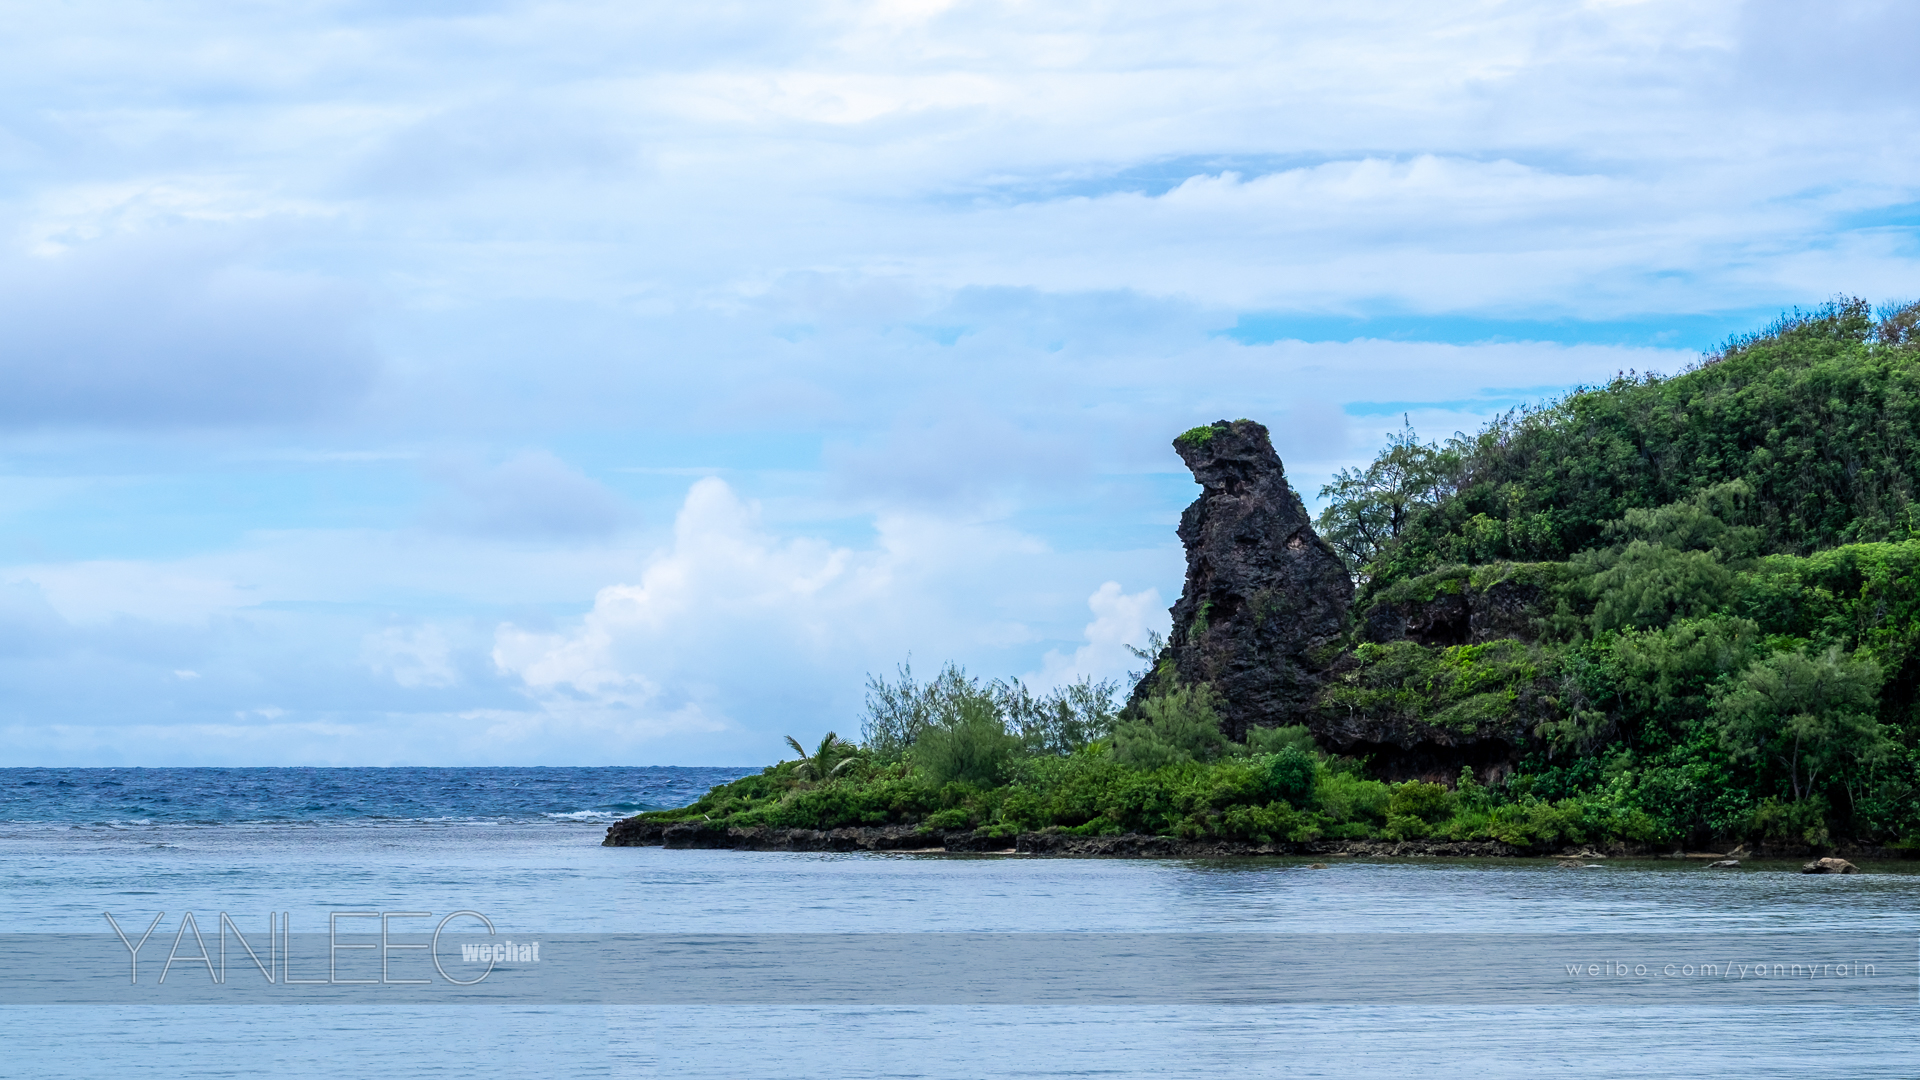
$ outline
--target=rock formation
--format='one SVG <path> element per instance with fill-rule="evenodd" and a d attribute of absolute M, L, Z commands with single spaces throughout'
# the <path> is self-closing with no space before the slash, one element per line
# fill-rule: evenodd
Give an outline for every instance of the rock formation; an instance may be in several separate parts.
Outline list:
<path fill-rule="evenodd" d="M 1377 644 L 1405 640 L 1428 646 L 1479 644 L 1505 638 L 1527 641 L 1539 640 L 1550 603 L 1552 586 L 1567 577 L 1567 564 L 1502 562 L 1473 567 L 1453 565 L 1396 585 L 1377 596 L 1360 619 L 1360 636 Z"/>
<path fill-rule="evenodd" d="M 1417 719 L 1357 714 L 1334 708 L 1322 708 L 1306 722 L 1320 745 L 1341 755 L 1367 759 L 1371 776 L 1392 782 L 1415 780 L 1453 784 L 1463 766 L 1471 768 L 1478 782 L 1490 785 L 1501 783 L 1514 771 L 1519 756 L 1530 743 L 1523 719 L 1459 730 Z"/>
<path fill-rule="evenodd" d="M 1289 485 L 1265 427 L 1246 419 L 1191 429 L 1172 444 L 1204 491 L 1184 512 L 1178 533 L 1186 549 L 1188 564 L 1183 593 L 1171 610 L 1173 627 L 1165 652 L 1134 692 L 1135 702 L 1149 695 L 1169 670 L 1184 684 L 1209 683 L 1224 699 L 1223 728 L 1230 737 L 1243 740 L 1248 727 L 1305 723 L 1313 695 L 1339 651 L 1354 587 L 1343 562 L 1314 531 L 1304 505 Z"/>

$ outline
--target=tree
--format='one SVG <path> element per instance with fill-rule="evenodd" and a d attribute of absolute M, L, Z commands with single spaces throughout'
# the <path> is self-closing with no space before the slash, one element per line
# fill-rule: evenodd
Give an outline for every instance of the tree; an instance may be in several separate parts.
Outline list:
<path fill-rule="evenodd" d="M 866 697 L 867 715 L 862 724 L 862 742 L 882 763 L 900 760 L 929 727 L 950 725 L 964 712 L 982 707 L 995 708 L 993 691 L 969 676 L 958 665 L 950 663 L 924 685 L 916 682 L 909 663 L 899 666 L 897 684 L 869 674 Z"/>
<path fill-rule="evenodd" d="M 1121 688 L 1114 680 L 1097 681 L 1087 676 L 1038 696 L 1017 679 L 982 681 L 951 662 L 924 685 L 916 681 L 909 664 L 900 665 L 897 683 L 869 675 L 866 696 L 867 713 L 862 726 L 864 747 L 882 762 L 900 761 L 930 728 L 952 728 L 966 716 L 989 712 L 1018 737 L 1027 752 L 1064 755 L 1110 734 L 1117 710 L 1115 699 Z"/>
<path fill-rule="evenodd" d="M 1719 697 L 1715 710 L 1725 744 L 1742 757 L 1770 756 L 1786 770 L 1795 802 L 1815 796 L 1822 774 L 1830 778 L 1848 763 L 1871 763 L 1883 755 L 1891 744 L 1873 714 L 1883 673 L 1871 660 L 1850 656 L 1835 645 L 1816 657 L 1803 649 L 1774 654 L 1748 666 Z"/>
<path fill-rule="evenodd" d="M 1403 430 L 1389 435 L 1387 446 L 1366 469 L 1346 468 L 1336 473 L 1332 481 L 1321 488 L 1320 496 L 1329 502 L 1316 521 L 1319 533 L 1341 556 L 1357 579 L 1387 545 L 1402 534 L 1417 512 L 1438 502 L 1451 488 L 1462 459 L 1458 439 L 1446 446 L 1421 443 L 1409 421 L 1403 416 Z"/>
<path fill-rule="evenodd" d="M 1148 698 L 1141 703 L 1139 718 L 1119 723 L 1114 732 L 1116 757 L 1121 763 L 1146 771 L 1181 762 L 1213 760 L 1228 753 L 1229 743 L 1222 731 L 1218 712 L 1219 696 L 1208 684 L 1180 687 Z"/>
<path fill-rule="evenodd" d="M 1596 600 L 1591 626 L 1597 633 L 1611 629 L 1663 627 L 1678 619 L 1699 617 L 1724 609 L 1735 587 L 1735 575 L 1710 552 L 1677 550 L 1636 539 L 1619 552 L 1607 551 L 1576 563 L 1604 566 L 1586 584 Z"/>
<path fill-rule="evenodd" d="M 1114 680 L 1095 681 L 1088 675 L 1037 697 L 1019 679 L 997 680 L 991 687 L 1005 716 L 1009 730 L 1018 734 L 1027 752 L 1064 755 L 1111 734 L 1116 715 L 1115 699 L 1120 687 Z"/>
<path fill-rule="evenodd" d="M 841 775 L 857 760 L 858 748 L 838 737 L 836 733 L 830 731 L 823 738 L 813 753 L 809 754 L 801 743 L 790 735 L 786 737 L 787 744 L 799 755 L 799 762 L 794 771 L 796 778 L 823 781 Z"/>
<path fill-rule="evenodd" d="M 989 788 L 1000 782 L 1007 766 L 1021 749 L 1021 738 L 1008 732 L 1003 715 L 991 698 L 977 698 L 962 702 L 955 714 L 925 727 L 914 742 L 910 755 L 916 770 L 930 785 L 937 788 L 953 781 L 981 788 Z"/>

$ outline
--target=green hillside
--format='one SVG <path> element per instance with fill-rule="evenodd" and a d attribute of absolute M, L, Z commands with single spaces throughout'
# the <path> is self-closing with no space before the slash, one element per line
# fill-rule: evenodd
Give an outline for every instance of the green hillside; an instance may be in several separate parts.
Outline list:
<path fill-rule="evenodd" d="M 1629 511 L 1650 509 L 1698 497 L 1716 485 L 1742 480 L 1750 490 L 1737 524 L 1754 527 L 1763 553 L 1806 554 L 1848 542 L 1904 540 L 1920 529 L 1914 482 L 1920 456 L 1920 340 L 1913 333 L 1920 309 L 1905 307 L 1876 320 L 1865 301 L 1852 300 L 1783 319 L 1764 333 L 1736 340 L 1678 376 L 1622 374 L 1610 384 L 1503 417 L 1476 435 L 1432 448 L 1417 490 L 1405 492 L 1417 508 L 1368 568 L 1376 585 L 1390 584 L 1449 563 L 1559 560 L 1603 545 Z"/>
<path fill-rule="evenodd" d="M 1322 492 L 1331 500 L 1318 523 L 1364 579 L 1356 614 L 1410 611 L 1505 580 L 1528 583 L 1526 619 L 1506 621 L 1505 642 L 1363 644 L 1329 695 L 1350 705 L 1440 719 L 1459 713 L 1532 741 L 1516 781 L 1559 794 L 1613 785 L 1675 834 L 1816 842 L 1832 836 L 1889 841 L 1916 833 L 1916 689 L 1920 687 L 1920 524 L 1914 474 L 1920 463 L 1920 340 L 1915 337 L 1916 305 L 1874 313 L 1857 300 L 1786 318 L 1764 333 L 1735 341 L 1679 376 L 1627 375 L 1439 445 L 1401 435 L 1371 468 L 1346 471 Z M 1453 667 L 1478 673 L 1468 695 Z"/>

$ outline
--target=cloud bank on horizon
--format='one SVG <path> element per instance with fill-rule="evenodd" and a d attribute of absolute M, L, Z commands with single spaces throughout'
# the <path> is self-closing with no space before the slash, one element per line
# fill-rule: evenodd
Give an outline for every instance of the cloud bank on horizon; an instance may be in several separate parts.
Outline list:
<path fill-rule="evenodd" d="M 947 662 L 1036 685 L 1121 676 L 1181 586 L 1175 523 L 1194 488 L 1167 443 L 1181 429 L 1228 416 L 1266 421 L 1302 494 L 1372 453 L 1404 414 L 1432 437 L 1626 369 L 1675 371 L 1722 338 L 1842 291 L 1884 301 L 1920 295 L 1920 149 L 1908 138 L 1920 73 L 1881 54 L 1920 31 L 1920 10 L 1898 2 L 1633 2 L 1026 4 L 937 0 L 787 5 L 467 2 L 145 6 L 88 1 L 20 8 L 0 53 L 0 720 L 0 765 L 746 763 L 776 758 L 783 736 L 857 730 L 864 676 Z"/>

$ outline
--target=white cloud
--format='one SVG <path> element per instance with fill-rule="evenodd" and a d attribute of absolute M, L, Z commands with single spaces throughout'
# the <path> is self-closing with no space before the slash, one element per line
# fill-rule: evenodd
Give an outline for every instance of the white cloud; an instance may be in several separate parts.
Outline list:
<path fill-rule="evenodd" d="M 515 677 L 543 714 L 560 718 L 589 717 L 639 733 L 662 734 L 694 728 L 731 731 L 736 741 L 771 746 L 786 729 L 858 723 L 821 714 L 820 703 L 855 703 L 865 672 L 886 671 L 909 655 L 965 661 L 1032 644 L 1038 635 L 1022 618 L 1044 613 L 1024 596 L 1058 561 L 1042 544 L 999 528 L 924 516 L 893 516 L 877 522 L 875 545 L 862 549 L 776 533 L 763 524 L 760 510 L 716 477 L 694 483 L 675 522 L 672 546 L 651 559 L 636 583 L 602 587 L 590 613 L 550 632 L 502 624 L 496 635 L 492 658 L 500 670 Z M 1117 585 L 1096 594 L 1092 643 L 1076 662 L 1104 665 L 1157 601 L 1153 590 L 1121 597 Z"/>
<path fill-rule="evenodd" d="M 166 471 L 52 484 L 16 479 L 0 540 L 55 521 L 71 507 L 139 505 L 160 491 L 171 508 L 219 507 L 235 499 L 226 470 L 241 467 L 250 524 L 263 519 L 262 495 L 284 490 L 291 512 L 324 514 L 322 527 L 258 528 L 146 557 L 39 559 L 6 570 L 20 585 L 6 636 L 21 659 L 0 673 L 19 715 L 66 723 L 65 735 L 10 743 L 11 759 L 140 760 L 259 762 L 754 761 L 778 752 L 780 735 L 857 730 L 863 678 L 913 656 L 923 668 L 953 659 L 982 675 L 1124 673 L 1127 606 L 1154 589 L 1143 619 L 1178 586 L 1181 561 L 1172 522 L 1193 491 L 1166 442 L 1196 422 L 1247 415 L 1272 423 L 1294 482 L 1310 500 L 1322 476 L 1398 422 L 1399 403 L 1351 416 L 1339 404 L 1359 392 L 1400 397 L 1428 436 L 1505 405 L 1515 381 L 1601 377 L 1618 367 L 1670 366 L 1685 354 L 1525 343 L 1479 346 L 1375 341 L 1248 346 L 1194 332 L 1205 325 L 1182 308 L 1001 294 L 926 312 L 936 325 L 979 325 L 950 344 L 864 333 L 859 311 L 778 359 L 786 371 L 850 397 L 865 383 L 874 420 L 805 469 L 781 446 L 749 454 L 759 421 L 702 439 L 671 436 L 677 457 L 622 442 L 568 451 L 621 490 L 611 494 L 557 455 L 495 454 L 533 478 L 469 457 L 402 449 L 377 455 L 302 452 L 224 436 L 199 488 Z M 424 516 L 493 506 L 507 522 L 567 493 L 569 482 L 644 513 L 639 525 L 587 543 L 559 530 L 414 527 Z M 211 724 L 280 726 L 284 741 L 237 736 L 204 747 L 157 731 Z M 349 528 L 368 490 L 402 492 L 385 519 Z M 1088 633 L 1088 596 L 1109 580 L 1125 587 Z M 692 487 L 678 462 L 742 462 Z M 686 399 L 723 390 L 724 372 L 701 371 Z M 903 362 L 929 368 L 914 379 L 896 378 Z"/>
<path fill-rule="evenodd" d="M 21 235 L 70 242 L 191 220 L 299 222 L 278 259 L 343 265 L 412 302 L 467 307 L 534 297 L 714 304 L 799 270 L 909 276 L 926 287 L 1008 284 L 1188 295 L 1209 303 L 1549 305 L 1579 313 L 1765 303 L 1810 284 L 1770 260 L 1779 248 L 1823 244 L 1844 208 L 1911 202 L 1916 150 L 1869 136 L 1905 111 L 1902 76 L 1825 60 L 1901 34 L 1910 19 L 1882 4 L 1850 3 L 1817 18 L 1767 3 L 1437 5 L 1379 0 L 1352 4 L 1146 3 L 1121 9 L 966 3 L 906 17 L 861 6 L 795 5 L 777 15 L 710 4 L 697 11 L 509 4 L 470 16 L 377 19 L 326 6 L 218 15 L 227 49 L 199 49 L 206 12 L 188 6 L 134 19 L 107 3 L 43 12 L 0 52 L 26 110 Z M 47 98 L 84 84 L 92 109 Z M 1829 86 L 1844 83 L 1849 118 L 1837 123 Z M 231 89 L 214 101 L 194 92 L 210 79 Z M 1755 108 L 1759 74 L 1776 97 Z M 1703 265 L 1745 271 L 1703 278 Z"/>
<path fill-rule="evenodd" d="M 760 527 L 758 508 L 740 499 L 724 480 L 706 477 L 692 485 L 674 526 L 672 547 L 650 561 L 637 584 L 610 585 L 597 591 L 592 609 L 574 627 L 556 632 L 533 632 L 510 624 L 499 627 L 492 656 L 498 668 L 517 677 L 546 709 L 561 712 L 626 710 L 636 723 L 670 725 L 723 723 L 707 717 L 730 665 L 767 661 L 782 651 L 800 658 L 818 657 L 851 628 L 892 577 L 886 558 L 803 538 L 781 540 Z"/>
<path fill-rule="evenodd" d="M 1086 600 L 1095 617 L 1083 630 L 1087 641 L 1069 656 L 1051 649 L 1043 657 L 1041 670 L 1024 680 L 1035 689 L 1047 689 L 1085 678 L 1096 680 L 1119 679 L 1143 665 L 1128 647 L 1145 647 L 1150 631 L 1166 632 L 1169 617 L 1157 590 L 1151 588 L 1129 596 L 1118 582 L 1108 581 Z"/>

